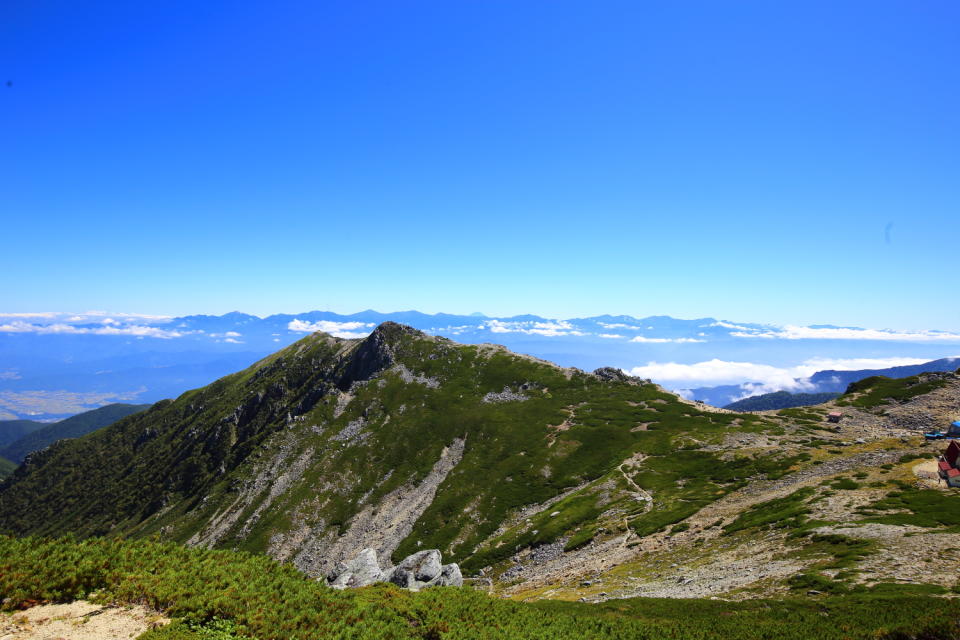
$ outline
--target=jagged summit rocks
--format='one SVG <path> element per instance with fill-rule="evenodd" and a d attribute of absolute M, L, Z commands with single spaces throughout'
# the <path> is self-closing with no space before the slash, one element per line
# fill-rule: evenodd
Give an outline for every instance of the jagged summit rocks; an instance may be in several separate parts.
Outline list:
<path fill-rule="evenodd" d="M 407 556 L 396 567 L 380 568 L 375 549 L 365 548 L 348 562 L 339 564 L 325 577 L 329 586 L 340 589 L 362 587 L 378 582 L 390 582 L 405 589 L 416 590 L 431 586 L 462 586 L 463 582 L 461 571 L 456 563 L 442 565 L 440 551 L 436 549 L 423 550 Z"/>
<path fill-rule="evenodd" d="M 367 380 L 394 364 L 395 359 L 393 346 L 403 335 L 421 336 L 426 337 L 423 333 L 410 327 L 392 322 L 385 322 L 375 328 L 373 332 L 359 343 L 349 358 L 345 360 L 335 384 L 342 391 L 348 391 L 354 383 Z"/>

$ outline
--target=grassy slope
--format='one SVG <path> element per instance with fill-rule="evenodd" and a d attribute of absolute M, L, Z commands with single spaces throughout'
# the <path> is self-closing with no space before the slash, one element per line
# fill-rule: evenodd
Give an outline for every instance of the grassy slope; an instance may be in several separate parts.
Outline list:
<path fill-rule="evenodd" d="M 76 438 L 111 424 L 124 417 L 148 409 L 150 405 L 117 404 L 112 404 L 79 414 L 52 424 L 45 425 L 17 439 L 0 450 L 0 455 L 19 463 L 28 453 L 42 449 L 58 440 L 66 438 Z"/>
<path fill-rule="evenodd" d="M 621 506 L 632 527 L 650 532 L 678 520 L 758 474 L 783 468 L 771 459 L 721 458 L 692 449 L 721 441 L 728 432 L 771 430 L 773 424 L 758 417 L 702 412 L 651 385 L 606 380 L 484 347 L 460 345 L 390 324 L 373 336 L 389 343 L 397 361 L 416 374 L 439 382 L 437 389 L 390 370 L 352 389 L 353 399 L 338 416 L 336 388 L 355 364 L 375 356 L 358 352 L 373 345 L 313 335 L 252 367 L 82 438 L 58 444 L 38 456 L 0 491 L 0 529 L 17 534 L 102 534 L 109 531 L 140 535 L 159 531 L 184 542 L 227 505 L 266 462 L 283 452 L 285 465 L 302 454 L 311 461 L 307 469 L 255 519 L 250 518 L 266 494 L 251 502 L 221 545 L 262 552 L 273 535 L 290 531 L 298 519 L 344 529 L 355 512 L 402 485 L 421 480 L 455 437 L 467 440 L 463 459 L 441 486 L 436 498 L 395 553 L 398 558 L 421 547 L 437 547 L 470 570 L 500 561 L 519 545 L 550 541 L 561 536 L 588 536 L 600 512 Z M 578 484 L 585 487 L 556 506 L 559 516 L 510 529 L 493 543 L 484 542 L 520 506 L 544 501 Z M 636 452 L 648 457 L 635 468 L 636 480 L 656 490 L 654 509 L 647 514 L 630 498 L 616 465 Z M 483 403 L 483 395 L 508 389 L 528 396 L 524 402 Z M 360 423 L 366 439 L 339 441 L 334 438 L 350 423 Z M 710 473 L 681 487 L 675 480 L 705 467 Z M 612 496 L 602 487 L 610 482 L 620 483 Z"/>
<path fill-rule="evenodd" d="M 387 584 L 344 593 L 332 590 L 262 556 L 234 552 L 193 549 L 150 541 L 17 539 L 0 537 L 0 591 L 6 611 L 44 601 L 69 601 L 90 595 L 99 602 L 143 603 L 168 613 L 175 623 L 141 636 L 144 640 L 260 638 L 292 639 L 309 637 L 371 639 L 566 639 L 640 639 L 645 638 L 831 640 L 869 638 L 944 640 L 960 638 L 960 601 L 930 597 L 915 589 L 891 586 L 859 594 L 808 599 L 760 600 L 739 603 L 703 600 L 630 599 L 595 605 L 559 602 L 521 604 L 492 598 L 470 589 L 437 588 L 410 594 Z"/>

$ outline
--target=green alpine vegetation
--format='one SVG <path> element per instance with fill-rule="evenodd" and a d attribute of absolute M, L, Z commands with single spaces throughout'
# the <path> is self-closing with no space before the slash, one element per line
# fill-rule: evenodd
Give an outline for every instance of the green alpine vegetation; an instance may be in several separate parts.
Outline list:
<path fill-rule="evenodd" d="M 806 524 L 807 516 L 810 512 L 806 502 L 815 493 L 813 488 L 803 488 L 783 498 L 775 499 L 754 505 L 742 513 L 731 523 L 723 528 L 725 532 L 730 533 L 756 527 L 768 526 L 798 530 L 802 530 Z"/>
<path fill-rule="evenodd" d="M 108 405 L 70 417 L 54 423 L 44 424 L 0 448 L 0 455 L 18 463 L 22 462 L 28 453 L 42 449 L 58 440 L 68 438 L 76 438 L 111 424 L 124 417 L 148 409 L 150 405 L 137 405 L 116 403 Z"/>
<path fill-rule="evenodd" d="M 437 587 L 413 594 L 388 584 L 338 592 L 260 554 L 191 548 L 151 540 L 0 538 L 0 592 L 3 611 L 10 612 L 42 602 L 69 602 L 83 597 L 101 603 L 144 604 L 168 615 L 174 621 L 140 636 L 140 640 L 223 640 L 327 638 L 366 640 L 490 640 L 543 639 L 635 640 L 669 638 L 680 640 L 728 639 L 733 640 L 954 640 L 960 637 L 960 600 L 931 596 L 931 589 L 882 584 L 872 589 L 812 599 L 786 598 L 736 602 L 696 599 L 679 600 L 638 598 L 591 604 L 551 601 L 526 604 L 497 599 L 470 588 Z"/>
<path fill-rule="evenodd" d="M 857 510 L 867 516 L 864 521 L 900 525 L 909 525 L 933 528 L 947 526 L 946 531 L 960 533 L 960 499 L 949 494 L 929 489 L 919 489 L 903 483 L 898 490 L 888 492 L 885 497 Z"/>

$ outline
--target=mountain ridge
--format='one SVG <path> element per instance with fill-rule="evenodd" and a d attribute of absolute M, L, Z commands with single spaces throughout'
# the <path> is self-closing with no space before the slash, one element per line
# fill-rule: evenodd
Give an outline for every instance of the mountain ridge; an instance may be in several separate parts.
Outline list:
<path fill-rule="evenodd" d="M 610 367 L 589 373 L 515 354 L 501 346 L 462 344 L 387 322 L 361 340 L 316 333 L 233 374 L 78 439 L 63 441 L 33 455 L 0 486 L 0 531 L 14 535 L 155 536 L 192 545 L 265 553 L 316 578 L 369 547 L 383 564 L 432 548 L 498 593 L 520 598 L 701 597 L 738 592 L 749 598 L 813 587 L 849 590 L 861 581 L 889 580 L 892 569 L 867 552 L 862 560 L 872 573 L 823 573 L 845 548 L 874 549 L 883 534 L 884 557 L 896 558 L 898 575 L 948 587 L 956 577 L 930 566 L 903 568 L 916 545 L 953 544 L 951 526 L 960 524 L 960 502 L 916 476 L 931 451 L 918 433 L 949 420 L 960 396 L 960 377 L 953 373 L 868 381 L 826 405 L 753 415 L 726 411 L 691 402 Z M 890 491 L 915 486 L 894 504 L 902 520 L 884 520 Z M 908 538 L 871 524 L 920 526 Z M 838 408 L 845 414 L 838 430 L 825 416 Z M 940 516 L 924 515 L 931 504 Z"/>
<path fill-rule="evenodd" d="M 512 509 L 558 497 L 572 489 L 567 517 L 537 516 L 542 528 L 509 526 L 506 534 L 524 545 L 550 542 L 603 513 L 600 485 L 588 486 L 607 475 L 622 484 L 615 465 L 630 455 L 633 442 L 648 441 L 651 452 L 671 435 L 627 428 L 667 411 L 671 423 L 688 415 L 705 428 L 723 430 L 734 418 L 703 413 L 653 385 L 622 376 L 594 375 L 519 355 L 493 345 L 461 345 L 392 323 L 384 323 L 361 341 L 314 334 L 236 374 L 76 440 L 61 442 L 29 456 L 0 492 L 0 507 L 6 531 L 20 534 L 71 531 L 85 535 L 124 531 L 137 535 L 160 531 L 176 539 L 209 545 L 235 544 L 266 551 L 312 572 L 323 571 L 337 558 L 316 558 L 314 550 L 349 534 L 362 539 L 383 509 L 366 510 L 368 504 L 390 505 L 409 516 L 394 525 L 402 533 L 381 541 L 380 555 L 407 554 L 421 544 L 439 548 L 476 569 L 504 556 L 489 541 Z M 326 495 L 326 506 L 301 517 L 294 514 L 308 508 L 295 497 L 298 482 Z M 462 528 L 459 514 L 478 498 L 487 517 Z M 620 501 L 643 522 L 647 507 L 626 491 Z M 502 478 L 493 489 L 476 474 L 485 468 L 487 477 Z M 103 457 L 109 456 L 133 459 L 127 464 L 103 464 Z M 314 468 L 340 480 L 309 480 Z M 80 465 L 74 477 L 66 478 L 57 470 Z M 338 546 L 342 557 L 355 550 L 352 543 Z M 222 481 L 242 466 L 246 470 L 234 480 Z M 363 487 L 353 488 L 351 477 L 365 478 Z M 369 459 L 357 459 L 354 451 L 368 451 Z M 289 506 L 275 509 L 286 498 Z"/>

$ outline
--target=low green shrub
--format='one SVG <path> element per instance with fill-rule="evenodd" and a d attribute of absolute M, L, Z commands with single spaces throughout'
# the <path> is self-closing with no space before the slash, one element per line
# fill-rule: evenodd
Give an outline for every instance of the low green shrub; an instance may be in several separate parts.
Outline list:
<path fill-rule="evenodd" d="M 814 494 L 813 488 L 802 488 L 785 497 L 771 500 L 754 505 L 739 515 L 736 520 L 724 527 L 725 533 L 730 533 L 754 527 L 771 526 L 777 528 L 799 528 L 806 522 L 806 516 L 811 512 L 805 501 Z"/>
<path fill-rule="evenodd" d="M 854 490 L 860 488 L 861 485 L 852 479 L 848 478 L 839 478 L 833 482 L 829 485 L 834 489 L 843 490 Z"/>
<path fill-rule="evenodd" d="M 947 527 L 960 529 L 960 496 L 931 489 L 916 489 L 905 483 L 898 483 L 901 488 L 887 493 L 886 497 L 869 505 L 859 508 L 858 512 L 866 515 L 865 521 L 901 525 L 911 525 L 928 528 Z"/>

